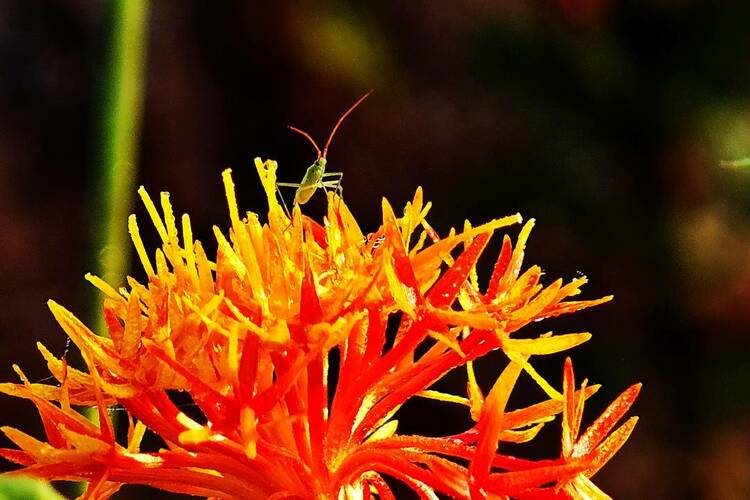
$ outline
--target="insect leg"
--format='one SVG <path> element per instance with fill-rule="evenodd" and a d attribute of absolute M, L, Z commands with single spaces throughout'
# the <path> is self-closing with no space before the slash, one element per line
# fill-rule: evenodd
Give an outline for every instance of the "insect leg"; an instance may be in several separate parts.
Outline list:
<path fill-rule="evenodd" d="M 336 191 L 340 193 L 343 191 L 341 184 L 343 177 L 343 172 L 327 172 L 322 175 L 323 178 L 330 177 L 336 178 L 336 181 L 323 181 L 326 183 L 334 182 L 337 184 Z"/>
<path fill-rule="evenodd" d="M 279 187 L 279 185 L 277 182 L 276 187 L 276 191 L 285 212 L 290 221 L 291 221 L 292 217 L 290 212 L 286 204 L 282 193 Z"/>
<path fill-rule="evenodd" d="M 336 202 L 338 206 L 343 197 L 343 187 L 339 179 L 335 181 L 324 181 L 320 184 L 323 189 L 328 188 L 332 188 L 336 194 L 337 198 Z"/>
<path fill-rule="evenodd" d="M 343 177 L 343 172 L 327 172 L 322 175 L 323 178 L 327 177 L 332 178 L 336 180 L 322 181 L 321 184 L 324 188 L 327 187 L 333 188 L 340 199 L 343 197 L 343 187 L 341 184 Z"/>

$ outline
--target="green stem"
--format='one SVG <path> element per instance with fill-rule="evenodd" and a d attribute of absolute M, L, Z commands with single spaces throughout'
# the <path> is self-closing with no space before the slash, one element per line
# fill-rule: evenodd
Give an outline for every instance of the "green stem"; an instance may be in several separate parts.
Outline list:
<path fill-rule="evenodd" d="M 145 68 L 149 9 L 149 0 L 109 0 L 106 6 L 105 25 L 109 27 L 100 108 L 101 135 L 96 163 L 92 218 L 92 245 L 94 257 L 94 272 L 115 287 L 122 285 L 128 269 L 131 250 L 127 228 L 127 218 L 132 208 L 132 201 L 137 175 L 137 164 L 143 109 Z M 107 331 L 101 311 L 101 296 L 97 293 L 93 300 L 91 324 L 95 332 L 106 335 Z M 92 409 L 83 413 L 92 421 L 98 420 L 96 411 Z M 86 485 L 82 483 L 75 486 L 78 494 L 85 492 Z"/>
<path fill-rule="evenodd" d="M 110 0 L 111 26 L 102 105 L 102 131 L 97 176 L 96 199 L 94 246 L 96 253 L 96 273 L 113 286 L 118 286 L 123 283 L 129 262 L 130 246 L 127 230 L 127 217 L 132 209 L 132 197 L 135 190 L 137 156 L 142 120 L 146 50 L 146 30 L 148 23 L 149 5 L 148 0 Z M 101 315 L 97 306 L 97 332 L 105 332 Z"/>

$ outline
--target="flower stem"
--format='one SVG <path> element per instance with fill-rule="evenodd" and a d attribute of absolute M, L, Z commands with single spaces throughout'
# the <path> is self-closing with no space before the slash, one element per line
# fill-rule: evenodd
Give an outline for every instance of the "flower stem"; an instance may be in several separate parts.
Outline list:
<path fill-rule="evenodd" d="M 132 194 L 136 183 L 138 154 L 143 110 L 149 0 L 109 0 L 106 5 L 103 19 L 107 41 L 101 85 L 99 126 L 100 133 L 94 173 L 95 178 L 91 226 L 91 238 L 95 273 L 113 286 L 120 286 L 128 270 L 130 251 L 126 220 L 132 208 Z M 92 298 L 91 323 L 95 332 L 106 335 L 107 331 L 100 306 L 101 298 L 98 293 Z M 98 414 L 93 410 L 83 412 L 92 421 L 98 420 Z M 80 494 L 86 489 L 85 483 L 75 486 Z"/>
<path fill-rule="evenodd" d="M 96 257 L 96 273 L 113 286 L 118 286 L 127 272 L 130 251 L 126 220 L 132 206 L 131 195 L 134 191 L 137 169 L 137 156 L 142 120 L 146 50 L 146 29 L 148 22 L 149 0 L 110 0 L 106 20 L 110 26 L 102 88 L 101 115 L 101 134 L 96 169 L 96 218 L 93 222 L 94 235 L 92 239 Z M 105 332 L 102 315 L 97 312 L 95 318 L 97 332 Z"/>

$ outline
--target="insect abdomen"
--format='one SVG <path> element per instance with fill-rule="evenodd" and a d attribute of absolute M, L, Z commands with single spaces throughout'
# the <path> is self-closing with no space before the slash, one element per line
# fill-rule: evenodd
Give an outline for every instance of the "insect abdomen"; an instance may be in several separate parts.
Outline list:
<path fill-rule="evenodd" d="M 319 159 L 308 168 L 295 194 L 295 203 L 302 205 L 306 203 L 312 196 L 320 184 L 325 168 L 324 160 Z"/>
<path fill-rule="evenodd" d="M 302 205 L 303 204 L 307 203 L 314 193 L 317 187 L 312 187 L 299 187 L 296 192 L 295 197 L 295 203 Z"/>

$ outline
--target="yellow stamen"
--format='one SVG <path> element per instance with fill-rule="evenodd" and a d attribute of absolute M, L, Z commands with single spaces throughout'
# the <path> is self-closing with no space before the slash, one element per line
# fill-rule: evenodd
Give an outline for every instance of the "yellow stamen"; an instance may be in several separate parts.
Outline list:
<path fill-rule="evenodd" d="M 470 402 L 468 398 L 463 397 L 459 396 L 434 390 L 424 390 L 416 393 L 416 395 L 424 398 L 436 400 L 444 402 L 449 402 L 459 404 L 466 406 L 470 406 Z"/>
<path fill-rule="evenodd" d="M 123 297 L 112 287 L 106 282 L 99 277 L 95 275 L 90 273 L 86 273 L 84 278 L 101 291 L 108 297 L 120 301 L 124 301 Z"/>
<path fill-rule="evenodd" d="M 139 186 L 138 192 L 147 211 L 160 237 L 164 243 L 168 243 L 168 234 L 166 229 L 153 202 L 148 193 L 143 186 Z"/>
<path fill-rule="evenodd" d="M 549 397 L 556 400 L 562 400 L 563 398 L 562 394 L 552 387 L 528 362 L 523 355 L 512 351 L 506 351 L 506 355 L 512 360 L 522 366 L 523 368 Z"/>
<path fill-rule="evenodd" d="M 187 214 L 183 214 L 181 219 L 182 225 L 183 242 L 184 248 L 183 252 L 185 257 L 188 275 L 194 284 L 198 284 L 198 271 L 197 273 L 195 254 L 193 244 L 193 235 L 189 216 Z"/>
<path fill-rule="evenodd" d="M 137 253 L 143 267 L 148 277 L 151 277 L 155 275 L 154 270 L 149 260 L 148 255 L 143 244 L 139 231 L 135 215 L 133 214 L 128 217 L 128 228 Z"/>

